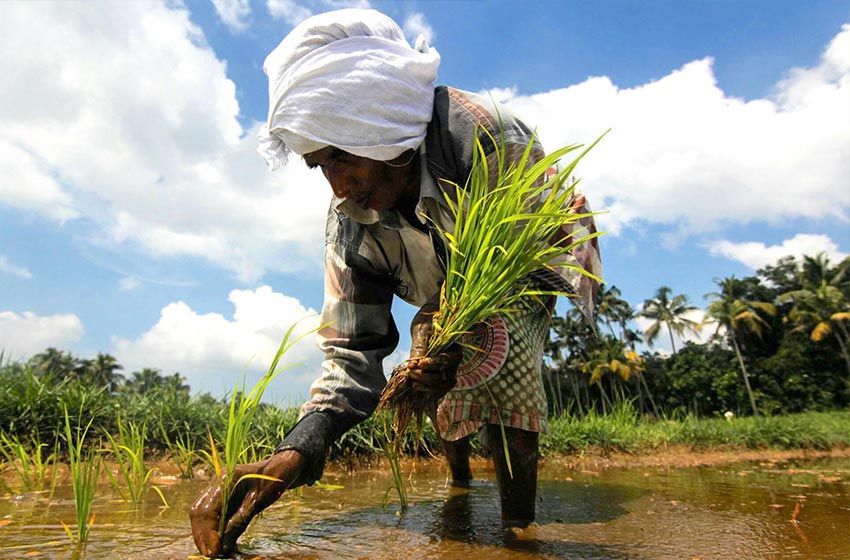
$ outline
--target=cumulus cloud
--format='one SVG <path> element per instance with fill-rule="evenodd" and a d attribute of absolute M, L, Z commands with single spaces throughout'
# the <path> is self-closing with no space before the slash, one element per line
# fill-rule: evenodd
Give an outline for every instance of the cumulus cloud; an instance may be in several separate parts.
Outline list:
<path fill-rule="evenodd" d="M 320 272 L 323 227 L 330 191 L 321 175 L 297 162 L 270 174 L 255 151 L 258 123 L 240 124 L 236 87 L 228 77 L 226 65 L 211 49 L 182 6 L 154 3 L 52 3 L 50 11 L 24 2 L 6 5 L 0 24 L 0 41 L 6 52 L 28 53 L 0 58 L 0 74 L 18 77 L 0 89 L 0 205 L 56 222 L 84 222 L 89 243 L 111 250 L 165 259 L 199 258 L 252 284 L 269 272 Z M 654 82 L 623 90 L 603 76 L 550 92 L 523 96 L 515 88 L 497 91 L 528 122 L 537 124 L 546 147 L 591 140 L 610 126 L 613 130 L 578 170 L 598 209 L 611 210 L 599 220 L 611 232 L 646 223 L 666 225 L 672 243 L 677 235 L 712 232 L 730 225 L 758 221 L 778 224 L 789 218 L 847 219 L 850 147 L 848 98 L 850 94 L 850 27 L 845 26 L 830 44 L 817 66 L 792 70 L 770 98 L 746 101 L 726 95 L 716 84 L 711 59 L 696 60 Z M 296 23 L 315 10 L 367 3 L 268 1 L 270 14 Z M 242 2 L 219 3 L 220 13 L 240 13 Z M 412 17 L 406 28 L 428 30 L 424 18 Z M 30 32 L 49 27 L 49 35 Z"/>
<path fill-rule="evenodd" d="M 301 2 L 294 0 L 267 0 L 267 8 L 269 12 L 274 19 L 282 19 L 291 25 L 294 26 L 313 14 L 313 12 Z"/>
<path fill-rule="evenodd" d="M 7 52 L 25 52 L 28 56 L 0 58 L 0 74 L 19 77 L 0 89 L 0 203 L 19 210 L 33 212 L 57 222 L 80 220 L 94 226 L 89 242 L 117 250 L 134 250 L 153 257 L 200 257 L 246 281 L 257 281 L 267 270 L 314 270 L 320 267 L 322 230 L 330 192 L 321 176 L 297 162 L 281 172 L 270 174 L 255 151 L 257 123 L 244 130 L 237 119 L 239 112 L 235 85 L 226 75 L 226 64 L 218 59 L 184 9 L 149 3 L 95 4 L 59 3 L 46 10 L 24 2 L 7 5 L 0 26 L 0 35 Z M 50 34 L 33 34 L 31 29 L 50 28 Z"/>
<path fill-rule="evenodd" d="M 432 27 L 426 21 L 424 14 L 417 12 L 409 15 L 405 20 L 402 27 L 411 44 L 415 44 L 415 42 L 420 35 L 431 45 L 436 35 Z"/>
<path fill-rule="evenodd" d="M 11 311 L 0 311 L 0 349 L 7 358 L 15 359 L 26 358 L 42 351 L 49 347 L 55 347 L 59 348 L 78 341 L 83 337 L 85 330 L 81 321 L 75 314 L 59 314 L 47 316 L 40 316 L 28 311 L 18 314 Z"/>
<path fill-rule="evenodd" d="M 205 389 L 217 395 L 224 394 L 245 376 L 249 387 L 266 372 L 288 328 L 299 321 L 294 337 L 316 328 L 319 320 L 316 311 L 305 307 L 296 299 L 274 291 L 266 285 L 253 290 L 232 290 L 228 298 L 234 309 L 231 318 L 218 313 L 205 313 L 194 310 L 184 302 L 173 302 L 162 308 L 158 322 L 135 340 L 116 338 L 114 342 L 114 354 L 128 371 L 154 366 L 167 374 L 178 372 L 186 377 L 193 390 Z M 319 375 L 322 356 L 315 344 L 313 335 L 307 335 L 286 354 L 281 364 L 304 364 L 284 371 L 267 393 L 271 400 L 290 398 L 299 401 L 307 396 L 310 383 Z"/>
<path fill-rule="evenodd" d="M 841 251 L 839 247 L 832 239 L 825 235 L 815 234 L 798 234 L 792 238 L 785 240 L 780 244 L 770 246 L 760 242 L 745 242 L 737 243 L 726 240 L 719 240 L 706 245 L 712 255 L 725 257 L 739 262 L 754 270 L 775 264 L 779 259 L 788 256 L 793 256 L 800 260 L 805 256 L 812 256 L 825 252 L 831 262 L 839 262 L 849 255 Z"/>
<path fill-rule="evenodd" d="M 251 13 L 250 0 L 211 0 L 219 17 L 226 26 L 234 32 L 239 33 L 245 31 L 248 26 L 248 19 Z"/>
<path fill-rule="evenodd" d="M 815 67 L 792 70 L 769 98 L 746 100 L 727 95 L 716 83 L 712 58 L 693 61 L 654 82 L 630 89 L 620 89 L 606 77 L 593 77 L 577 85 L 535 95 L 514 95 L 507 104 L 532 124 L 536 124 L 545 147 L 592 141 L 610 127 L 612 131 L 577 170 L 600 209 L 611 210 L 599 220 L 611 232 L 645 223 L 665 225 L 673 235 L 666 240 L 671 243 L 689 234 L 702 234 L 733 225 L 757 222 L 778 225 L 791 218 L 848 220 L 850 201 L 850 126 L 850 25 L 843 25 Z"/>
<path fill-rule="evenodd" d="M 0 273 L 7 274 L 24 279 L 32 278 L 32 273 L 24 267 L 21 267 L 11 263 L 5 255 L 0 254 Z"/>
<path fill-rule="evenodd" d="M 10 139 L 5 139 L 0 131 L 0 204 L 62 223 L 79 216 L 79 212 L 74 207 L 72 199 L 62 188 L 55 177 L 51 175 L 48 166 L 42 162 L 28 151 L 18 146 Z M 0 99 L 4 95 L 0 91 Z"/>

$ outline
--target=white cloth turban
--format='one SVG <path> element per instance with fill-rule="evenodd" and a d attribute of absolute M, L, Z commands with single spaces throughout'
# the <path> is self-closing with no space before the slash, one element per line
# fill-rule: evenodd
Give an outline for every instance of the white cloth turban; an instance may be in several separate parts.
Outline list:
<path fill-rule="evenodd" d="M 302 155 L 330 145 L 359 156 L 381 161 L 394 159 L 409 149 L 417 149 L 422 142 L 433 111 L 434 87 L 440 55 L 420 37 L 415 48 L 411 48 L 398 25 L 387 16 L 375 10 L 345 9 L 321 14 L 308 18 L 291 31 L 265 60 L 264 69 L 269 79 L 269 110 L 267 122 L 259 132 L 259 151 L 272 170 L 286 163 L 289 151 Z"/>

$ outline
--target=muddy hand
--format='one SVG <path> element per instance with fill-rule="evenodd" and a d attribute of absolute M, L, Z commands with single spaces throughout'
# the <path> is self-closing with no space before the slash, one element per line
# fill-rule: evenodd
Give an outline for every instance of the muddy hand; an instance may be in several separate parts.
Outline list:
<path fill-rule="evenodd" d="M 426 356 L 429 341 L 433 329 L 431 318 L 432 314 L 427 312 L 423 308 L 414 319 L 411 328 L 411 335 L 412 339 L 410 357 L 405 363 L 408 378 L 412 381 L 412 385 L 415 390 L 426 393 L 438 400 L 456 385 L 457 370 L 462 357 L 462 352 L 459 347 L 453 346 L 441 353 L 431 356 Z"/>
<path fill-rule="evenodd" d="M 305 463 L 305 457 L 299 452 L 290 450 L 281 452 L 262 462 L 236 466 L 234 473 L 234 482 L 249 474 L 258 474 L 275 478 L 282 482 L 277 482 L 255 478 L 246 478 L 234 486 L 228 503 L 223 535 L 219 534 L 222 507 L 219 481 L 213 481 L 202 493 L 190 509 L 190 519 L 194 541 L 201 554 L 212 558 L 232 556 L 236 549 L 236 542 L 255 516 L 276 501 L 291 484 L 298 478 Z"/>

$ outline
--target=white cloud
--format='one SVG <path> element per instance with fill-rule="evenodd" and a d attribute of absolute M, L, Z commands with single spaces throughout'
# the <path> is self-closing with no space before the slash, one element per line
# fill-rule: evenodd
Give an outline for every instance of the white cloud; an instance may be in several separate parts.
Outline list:
<path fill-rule="evenodd" d="M 32 274 L 28 269 L 12 264 L 5 255 L 0 254 L 0 273 L 8 274 L 20 278 L 27 279 L 32 278 Z"/>
<path fill-rule="evenodd" d="M 80 340 L 84 334 L 84 328 L 79 318 L 72 314 L 61 314 L 46 316 L 40 316 L 28 311 L 18 314 L 11 311 L 0 311 L 0 348 L 6 358 L 17 359 L 29 357 L 42 351 L 49 347 L 62 347 Z"/>
<path fill-rule="evenodd" d="M 760 242 L 747 242 L 737 243 L 726 240 L 718 240 L 706 245 L 712 255 L 725 257 L 739 262 L 754 270 L 774 264 L 783 257 L 793 256 L 800 260 L 804 256 L 814 256 L 822 252 L 826 253 L 831 262 L 837 263 L 849 255 L 841 251 L 838 245 L 826 235 L 812 234 L 799 234 L 790 239 L 784 240 L 781 244 L 768 246 Z"/>
<path fill-rule="evenodd" d="M 141 280 L 137 278 L 133 277 L 124 277 L 119 280 L 119 288 L 121 291 L 128 292 L 133 291 L 141 287 L 143 284 Z"/>
<path fill-rule="evenodd" d="M 62 223 L 79 216 L 78 211 L 74 208 L 72 200 L 46 168 L 47 166 L 39 162 L 31 153 L 19 147 L 10 139 L 4 138 L 0 131 L 0 203 L 19 210 L 35 214 Z"/>
<path fill-rule="evenodd" d="M 246 30 L 248 26 L 248 19 L 251 13 L 250 0 L 211 0 L 220 19 L 233 31 L 238 33 Z"/>
<path fill-rule="evenodd" d="M 363 9 L 371 7 L 369 0 L 266 0 L 266 6 L 269 13 L 276 20 L 282 19 L 287 23 L 294 26 L 315 13 L 319 13 L 331 10 L 347 8 L 359 8 Z"/>
<path fill-rule="evenodd" d="M 301 321 L 296 328 L 295 336 L 317 327 L 319 320 L 316 311 L 306 308 L 296 299 L 273 291 L 266 285 L 253 290 L 232 290 L 228 298 L 234 307 L 233 315 L 229 318 L 217 313 L 200 313 L 183 302 L 173 302 L 162 308 L 158 322 L 135 340 L 116 338 L 114 342 L 114 354 L 128 371 L 154 366 L 167 374 L 178 372 L 185 376 L 194 391 L 209 391 L 215 395 L 223 395 L 245 376 L 250 387 L 268 369 L 286 331 L 292 324 Z M 281 365 L 303 363 L 304 367 L 295 367 L 282 372 L 269 391 L 269 398 L 273 400 L 288 397 L 299 401 L 306 397 L 309 385 L 320 373 L 322 355 L 316 347 L 313 334 L 309 334 L 289 351 L 281 361 Z"/>
<path fill-rule="evenodd" d="M 424 14 L 418 12 L 411 14 L 406 18 L 402 27 L 411 44 L 415 44 L 415 42 L 420 35 L 431 45 L 436 35 L 434 30 L 426 21 Z"/>
<path fill-rule="evenodd" d="M 0 35 L 4 50 L 28 55 L 0 57 L 0 74 L 17 77 L 0 90 L 0 204 L 56 222 L 86 221 L 89 242 L 119 251 L 163 258 L 199 257 L 247 282 L 257 282 L 267 271 L 320 273 L 324 221 L 330 192 L 322 176 L 297 162 L 270 174 L 255 151 L 257 123 L 241 127 L 235 86 L 185 9 L 156 3 L 55 3 L 46 11 L 38 4 L 21 2 L 4 6 Z M 537 123 L 547 147 L 591 139 L 610 126 L 614 129 L 579 170 L 596 208 L 612 211 L 599 219 L 612 232 L 641 221 L 665 224 L 674 232 L 707 232 L 730 225 L 755 221 L 777 223 L 790 217 L 847 219 L 850 148 L 848 87 L 850 27 L 845 26 L 815 68 L 793 70 L 772 98 L 746 101 L 730 97 L 716 86 L 710 59 L 695 61 L 651 84 L 620 90 L 606 78 L 593 78 L 575 86 L 530 96 L 519 96 L 514 89 L 497 92 L 531 123 Z M 326 2 L 302 3 L 270 0 L 268 9 L 277 17 L 299 21 L 315 9 L 344 5 Z M 426 28 L 426 22 L 414 18 L 411 23 Z"/>
<path fill-rule="evenodd" d="M 158 257 L 199 257 L 232 272 L 241 280 L 256 281 L 268 270 L 320 270 L 323 228 L 330 192 L 321 176 L 297 162 L 279 173 L 268 173 L 261 158 L 255 153 L 257 124 L 246 131 L 239 125 L 235 85 L 226 75 L 226 64 L 217 58 L 183 8 L 170 9 L 159 3 L 56 3 L 47 11 L 36 4 L 14 3 L 5 7 L 0 26 L 0 36 L 8 52 L 25 52 L 28 56 L 0 58 L 0 74 L 19 77 L 0 88 L 0 203 L 60 222 L 77 219 L 96 225 L 88 241 L 122 251 L 133 249 Z M 48 35 L 31 32 L 49 27 Z"/>
<path fill-rule="evenodd" d="M 654 82 L 630 89 L 620 89 L 605 77 L 595 77 L 577 85 L 540 94 L 513 97 L 507 104 L 530 123 L 538 125 L 541 140 L 549 149 L 571 143 L 592 141 L 609 127 L 613 130 L 577 169 L 597 209 L 611 210 L 599 220 L 611 232 L 643 222 L 667 225 L 680 236 L 709 232 L 733 225 L 759 222 L 777 225 L 790 218 L 847 220 L 850 206 L 850 59 L 850 25 L 844 25 L 815 67 L 794 70 L 779 84 L 772 98 L 745 100 L 730 96 L 717 86 L 710 58 L 694 61 Z"/>
<path fill-rule="evenodd" d="M 311 16 L 313 12 L 302 3 L 295 0 L 267 0 L 267 8 L 269 12 L 274 19 L 282 19 L 292 26 L 296 25 L 305 19 Z"/>

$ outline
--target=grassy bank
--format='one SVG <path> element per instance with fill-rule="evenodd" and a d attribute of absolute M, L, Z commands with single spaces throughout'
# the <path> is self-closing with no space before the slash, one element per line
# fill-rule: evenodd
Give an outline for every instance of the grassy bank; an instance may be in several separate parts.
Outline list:
<path fill-rule="evenodd" d="M 643 418 L 630 406 L 619 406 L 609 415 L 592 414 L 582 419 L 573 416 L 550 419 L 550 433 L 542 437 L 541 442 L 544 452 L 569 454 L 583 451 L 590 448 L 631 453 L 648 452 L 661 447 L 682 446 L 697 450 L 715 447 L 728 447 L 746 449 L 828 449 L 836 447 L 850 446 L 850 411 L 813 412 L 767 417 L 700 418 L 690 415 L 675 419 L 662 420 Z"/>

